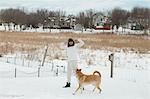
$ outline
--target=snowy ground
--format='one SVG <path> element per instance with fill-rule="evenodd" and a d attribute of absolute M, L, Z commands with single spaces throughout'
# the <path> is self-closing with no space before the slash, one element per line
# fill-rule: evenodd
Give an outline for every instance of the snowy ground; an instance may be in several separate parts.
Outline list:
<path fill-rule="evenodd" d="M 51 62 L 46 63 L 45 66 L 40 68 L 40 77 L 38 77 L 38 72 L 39 64 L 34 61 L 31 63 L 36 65 L 32 66 L 29 66 L 26 64 L 23 67 L 21 57 L 14 65 L 13 60 L 9 60 L 9 63 L 5 63 L 7 62 L 6 57 L 0 58 L 0 99 L 48 99 L 52 98 L 57 99 L 98 99 L 102 98 L 103 99 L 149 99 L 150 97 L 150 66 L 149 68 L 150 62 L 150 54 L 140 54 L 129 52 L 128 53 L 122 52 L 114 52 L 115 57 L 114 68 L 114 78 L 110 78 L 110 63 L 108 60 L 108 55 L 113 52 L 106 51 L 102 51 L 98 50 L 93 51 L 88 49 L 86 49 L 82 51 L 80 64 L 79 68 L 82 68 L 82 71 L 87 74 L 91 74 L 95 70 L 97 70 L 101 72 L 102 76 L 102 85 L 101 83 L 102 92 L 100 95 L 98 92 L 92 92 L 93 88 L 93 86 L 87 86 L 86 85 L 85 90 L 82 94 L 79 92 L 75 95 L 71 95 L 77 87 L 78 85 L 77 81 L 75 76 L 73 75 L 72 79 L 71 88 L 65 89 L 62 88 L 63 85 L 65 85 L 66 77 L 66 68 L 64 68 L 67 64 L 65 60 L 64 61 L 60 60 L 53 60 L 54 67 L 52 71 L 52 66 Z M 89 60 L 91 61 L 90 66 L 86 63 L 90 61 Z M 16 79 L 15 76 L 15 67 L 17 71 L 16 74 Z M 56 76 L 57 70 L 59 71 L 58 76 Z M 8 56 L 12 56 L 14 55 L 10 55 Z M 59 66 L 61 67 L 56 67 Z"/>
<path fill-rule="evenodd" d="M 62 87 L 65 83 L 65 76 L 55 76 L 43 77 L 37 78 L 39 77 L 26 77 L 8 78 L 0 78 L 0 87 L 1 85 L 0 92 L 0 99 L 47 99 L 51 98 L 60 99 L 77 99 L 75 98 L 82 99 L 84 98 L 89 99 L 93 99 L 91 98 L 98 99 L 100 98 L 107 99 L 149 99 L 150 85 L 150 83 L 126 81 L 127 80 L 121 80 L 117 78 L 114 78 L 112 79 L 108 77 L 107 72 L 105 68 L 101 68 L 102 78 L 102 84 L 101 86 L 103 90 L 101 94 L 100 94 L 97 92 L 92 93 L 93 86 L 87 86 L 85 87 L 85 91 L 81 94 L 79 91 L 76 95 L 72 95 L 72 94 L 77 86 L 78 85 L 75 76 L 72 77 L 72 87 L 67 89 L 63 89 Z M 92 68 L 88 67 L 89 68 L 83 68 L 83 72 L 87 73 L 92 73 L 97 67 Z M 21 71 L 21 69 L 27 72 L 27 71 L 34 72 L 34 69 L 17 66 L 14 67 L 18 67 Z M 5 68 L 13 67 L 13 65 L 0 62 L 0 66 L 2 67 L 5 66 Z"/>
<path fill-rule="evenodd" d="M 77 83 L 75 78 L 73 77 L 72 85 L 71 88 L 65 89 L 64 89 L 61 87 L 65 84 L 64 81 L 65 77 L 49 77 L 45 78 L 26 78 L 6 79 L 1 79 L 0 83 L 1 83 L 0 95 L 0 99 L 78 99 L 101 99 L 99 98 L 106 99 L 148 99 L 150 98 L 149 94 L 150 90 L 149 91 L 150 85 L 146 84 L 142 84 L 131 82 L 118 80 L 107 78 L 103 78 L 102 83 L 102 88 L 103 90 L 101 94 L 100 94 L 97 92 L 92 93 L 93 86 L 87 86 L 85 87 L 85 91 L 81 94 L 80 92 L 75 95 L 72 95 L 72 93 L 75 89 L 77 87 Z"/>

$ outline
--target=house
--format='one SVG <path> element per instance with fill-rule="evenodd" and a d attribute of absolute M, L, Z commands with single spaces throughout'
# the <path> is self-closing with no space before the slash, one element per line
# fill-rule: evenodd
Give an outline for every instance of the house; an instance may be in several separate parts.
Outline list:
<path fill-rule="evenodd" d="M 71 29 L 74 29 L 76 22 L 75 16 L 73 15 L 69 15 L 69 16 L 65 18 L 65 20 L 63 24 Z"/>
<path fill-rule="evenodd" d="M 97 30 L 111 30 L 111 21 L 109 17 L 104 15 L 101 13 L 96 13 L 93 17 L 94 28 Z"/>
<path fill-rule="evenodd" d="M 43 28 L 45 29 L 48 28 L 52 28 L 50 29 L 54 28 L 59 29 L 60 28 L 59 19 L 56 17 L 48 17 L 48 18 L 44 20 Z"/>
<path fill-rule="evenodd" d="M 141 24 L 135 23 L 131 25 L 131 30 L 143 30 L 144 28 Z"/>
<path fill-rule="evenodd" d="M 74 16 L 69 16 L 67 17 L 47 17 L 49 18 L 45 20 L 44 23 L 43 28 L 50 28 L 63 29 L 73 29 L 75 25 L 75 23 L 76 21 Z"/>
<path fill-rule="evenodd" d="M 126 26 L 125 24 L 126 28 L 133 30 L 143 30 L 144 28 L 145 27 L 136 21 L 136 20 L 129 17 L 127 21 L 127 22 Z"/>

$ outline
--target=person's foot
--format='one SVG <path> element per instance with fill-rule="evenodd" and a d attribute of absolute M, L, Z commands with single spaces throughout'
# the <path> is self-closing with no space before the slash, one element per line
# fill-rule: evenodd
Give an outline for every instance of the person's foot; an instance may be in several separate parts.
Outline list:
<path fill-rule="evenodd" d="M 70 87 L 71 83 L 70 85 L 70 82 L 67 82 L 65 86 L 62 88 L 66 88 Z"/>

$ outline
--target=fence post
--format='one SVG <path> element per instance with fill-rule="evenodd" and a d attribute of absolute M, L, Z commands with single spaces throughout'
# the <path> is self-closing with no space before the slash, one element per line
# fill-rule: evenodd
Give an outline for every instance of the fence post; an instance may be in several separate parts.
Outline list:
<path fill-rule="evenodd" d="M 17 69 L 15 67 L 15 79 L 17 75 Z"/>
<path fill-rule="evenodd" d="M 113 67 L 114 57 L 114 53 L 113 53 L 109 55 L 109 61 L 111 62 L 111 66 L 110 77 L 113 78 Z"/>
<path fill-rule="evenodd" d="M 24 66 L 24 57 L 22 61 L 22 66 Z"/>
<path fill-rule="evenodd" d="M 38 69 L 38 77 L 40 77 L 40 66 Z"/>
<path fill-rule="evenodd" d="M 52 66 L 51 71 L 53 71 L 54 65 L 53 59 L 52 61 Z"/>
<path fill-rule="evenodd" d="M 48 49 L 48 45 L 45 47 L 45 51 L 42 62 L 42 66 L 44 66 L 44 64 L 46 56 Z"/>
<path fill-rule="evenodd" d="M 56 76 L 58 76 L 58 67 L 56 71 Z"/>

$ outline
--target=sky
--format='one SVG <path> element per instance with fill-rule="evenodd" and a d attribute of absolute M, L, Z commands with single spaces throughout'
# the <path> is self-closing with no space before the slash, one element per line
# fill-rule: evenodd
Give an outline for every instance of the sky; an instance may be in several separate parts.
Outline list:
<path fill-rule="evenodd" d="M 138 6 L 142 7 L 146 7 L 150 8 L 150 0 L 0 0 L 0 9 L 11 8 L 24 8 L 28 10 L 29 11 L 34 11 L 38 9 L 42 9 L 55 10 L 62 10 L 68 12 L 66 13 L 74 14 L 79 12 L 82 11 L 89 9 L 93 9 L 97 11 L 105 11 L 110 10 L 116 7 L 119 7 L 124 9 L 131 10 L 133 7 Z"/>

